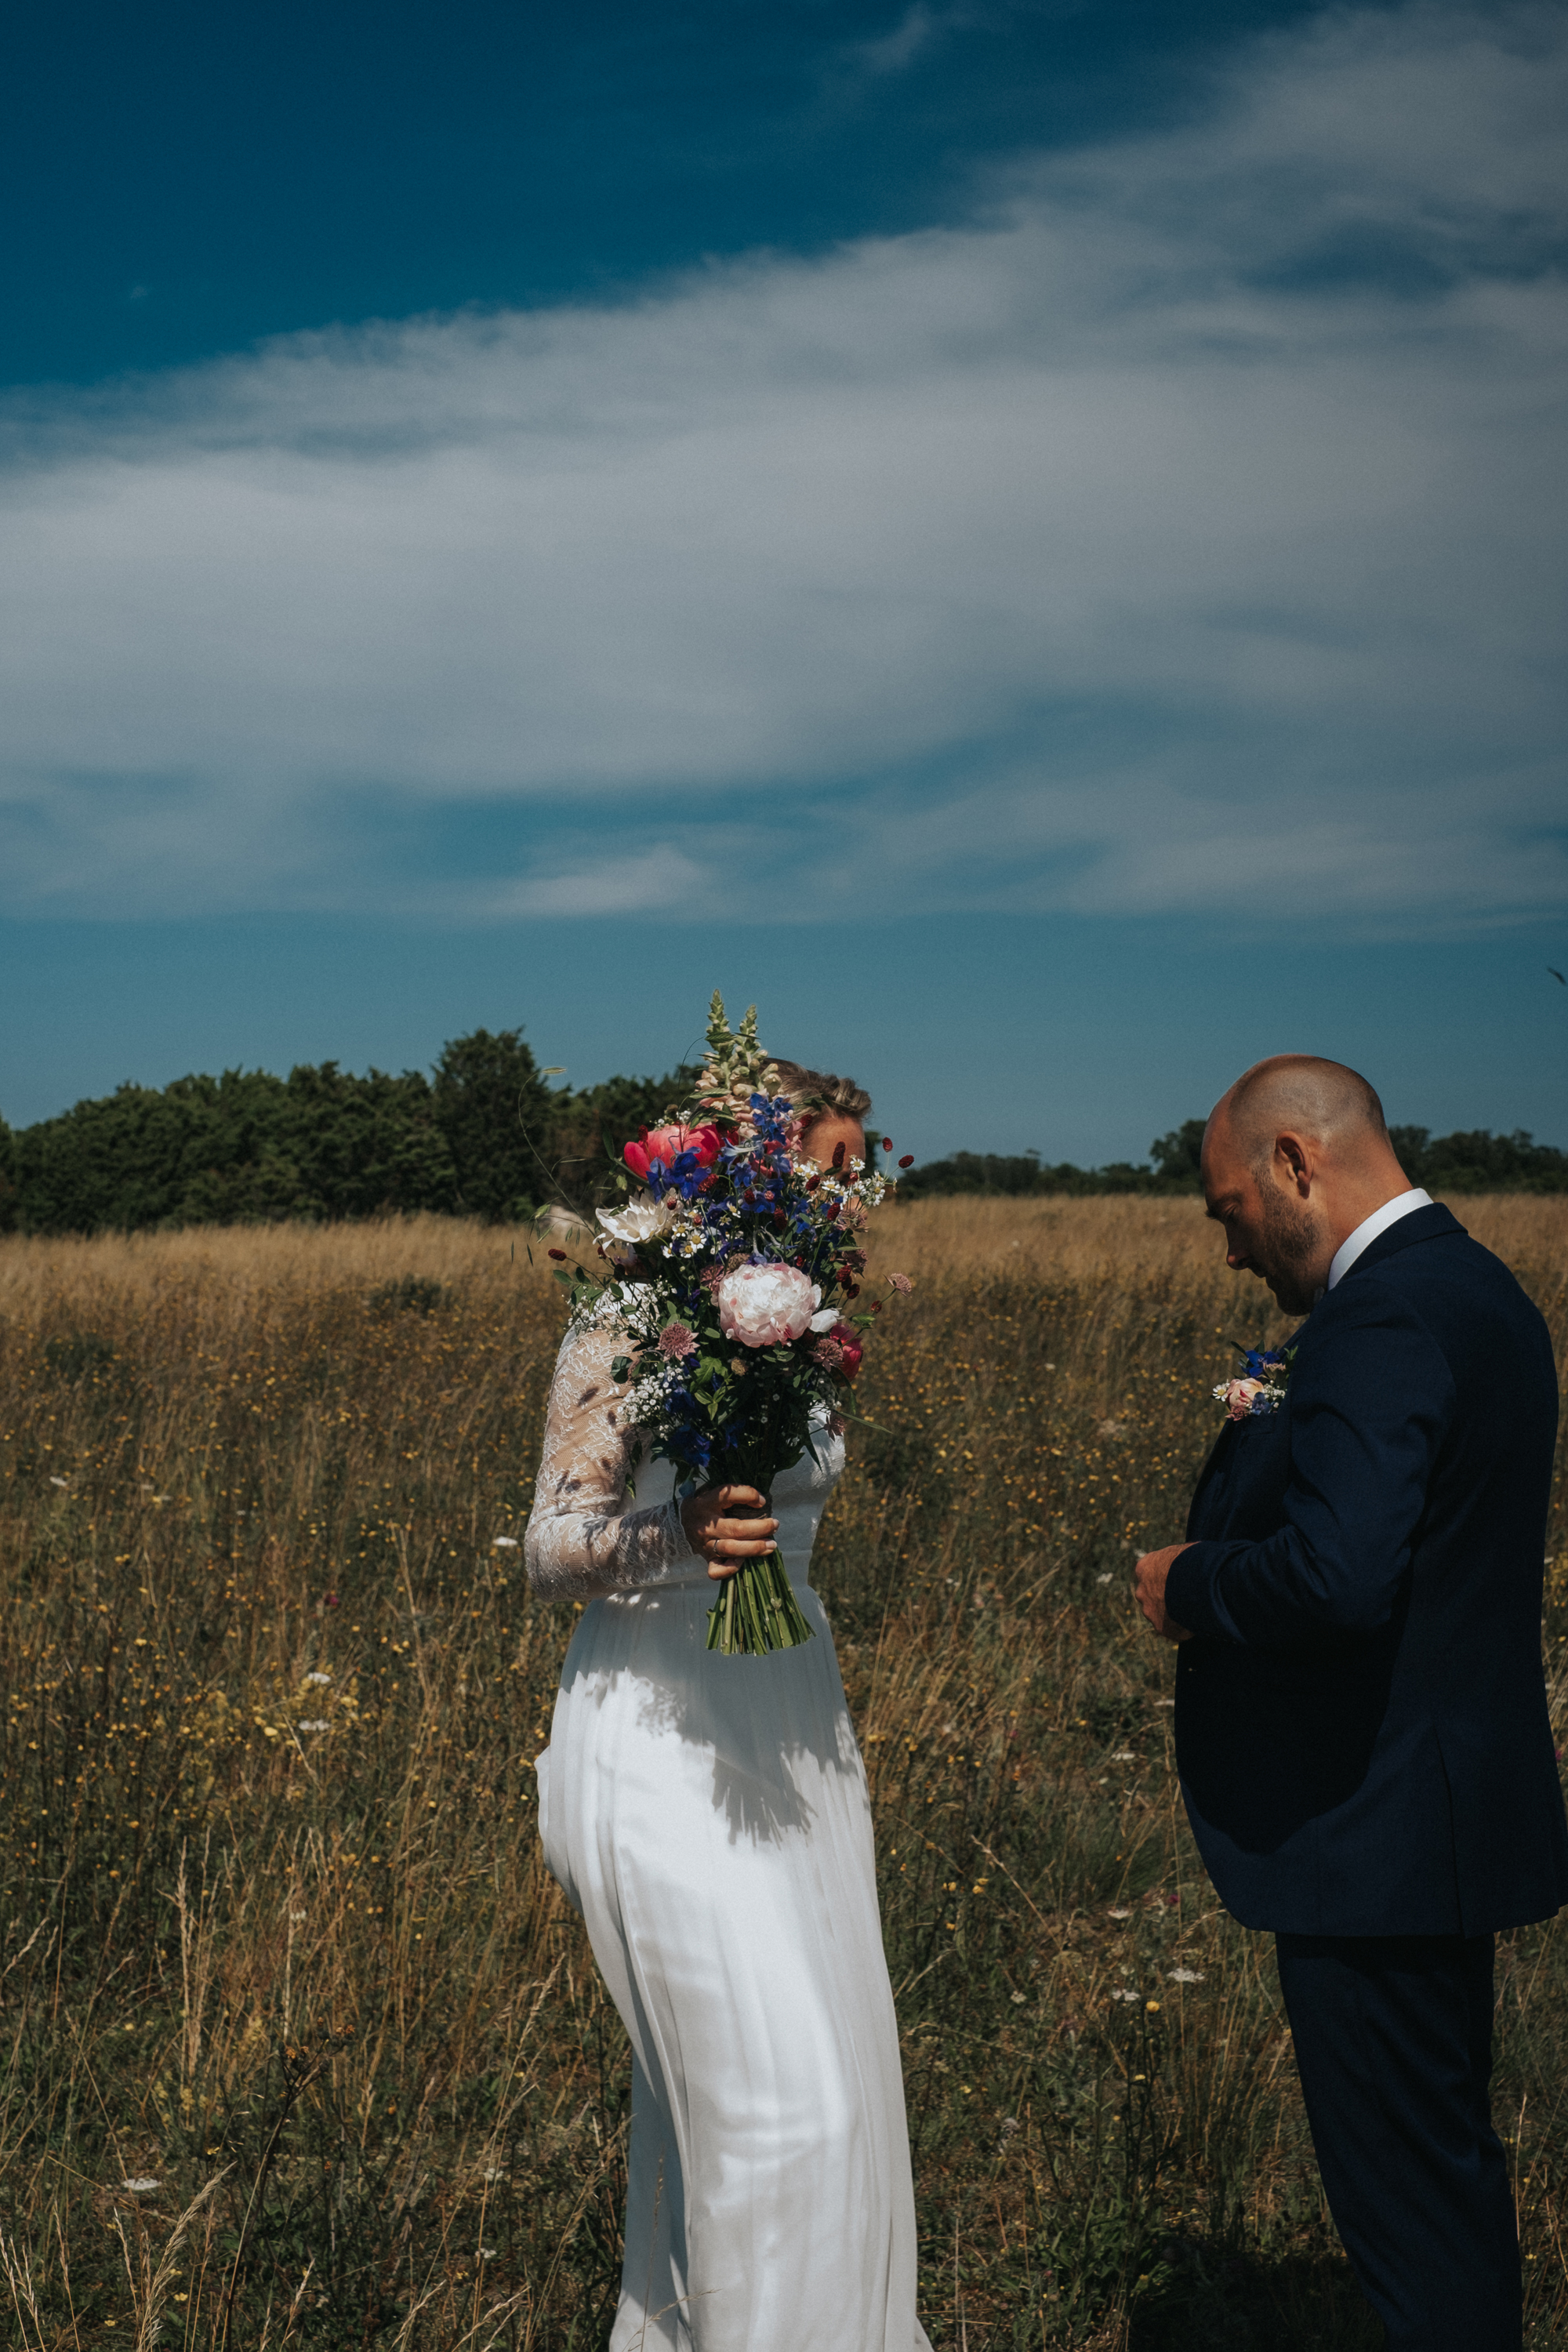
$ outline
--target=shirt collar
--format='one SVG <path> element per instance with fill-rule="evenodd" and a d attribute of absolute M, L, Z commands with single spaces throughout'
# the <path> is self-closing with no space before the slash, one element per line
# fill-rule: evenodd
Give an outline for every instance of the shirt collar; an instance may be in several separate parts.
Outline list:
<path fill-rule="evenodd" d="M 1393 1197 L 1363 1221 L 1342 1244 L 1331 1262 L 1326 1287 L 1331 1293 L 1365 1250 L 1380 1235 L 1396 1223 L 1419 1209 L 1432 1205 L 1431 1197 L 1423 1188 L 1411 1188 Z"/>

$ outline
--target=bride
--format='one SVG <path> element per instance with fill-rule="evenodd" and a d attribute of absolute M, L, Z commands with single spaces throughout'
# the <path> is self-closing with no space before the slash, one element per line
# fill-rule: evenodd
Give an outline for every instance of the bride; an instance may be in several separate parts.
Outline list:
<path fill-rule="evenodd" d="M 868 1789 L 824 1609 L 806 1581 L 816 1529 L 843 1465 L 843 1441 L 823 1425 L 816 1450 L 775 1481 L 771 1499 L 739 1485 L 676 1500 L 672 1465 L 656 1463 L 631 1496 L 612 1364 L 625 1339 L 593 1328 L 567 1337 L 556 1366 L 525 1559 L 537 1593 L 588 1602 L 566 1655 L 549 1746 L 538 1761 L 541 1834 L 547 1864 L 580 1913 L 633 2046 L 632 2118 L 625 2262 L 611 2352 L 931 2352 L 916 2315 L 916 2230 L 897 2028 L 880 1933 Z M 758 1657 L 726 1657 L 703 1646 L 713 1588 L 748 1555 L 767 1550 L 773 1530 L 815 1640 Z M 820 1103 L 801 1148 L 817 1165 L 864 1153 L 868 1096 L 849 1081 L 780 1063 L 780 1091 Z M 731 1518 L 730 1507 L 767 1503 L 775 1518 Z"/>

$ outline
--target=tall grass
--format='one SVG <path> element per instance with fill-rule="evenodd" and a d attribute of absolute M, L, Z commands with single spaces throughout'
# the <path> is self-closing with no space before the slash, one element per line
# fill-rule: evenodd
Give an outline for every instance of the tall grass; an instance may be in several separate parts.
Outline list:
<path fill-rule="evenodd" d="M 531 1602 L 519 1553 L 560 1310 L 556 1293 L 510 1235 L 427 1219 L 328 1232 L 264 1231 L 0 1246 L 0 1657 L 5 1673 L 0 1871 L 0 2304 L 24 2352 L 67 2347 L 598 2347 L 617 2282 L 627 2060 L 578 1925 L 537 1861 L 532 1774 L 573 1612 Z M 1322 2210 L 1266 1945 L 1221 1915 L 1183 1825 L 1170 1757 L 1171 1664 L 1126 1598 L 1133 1551 L 1178 1534 L 1231 1339 L 1274 1335 L 1265 1293 L 1225 1276 L 1214 1234 L 1187 1202 L 932 1202 L 883 1213 L 876 1253 L 919 1282 L 866 1360 L 866 1434 L 824 1527 L 819 1564 L 873 1780 L 889 1958 L 901 2020 L 922 2231 L 923 2314 L 940 2352 L 1032 2346 L 1314 2347 L 1376 2342 Z M 1500 1974 L 1500 2114 L 1517 2161 L 1533 2347 L 1566 2342 L 1563 1937 L 1544 1927 L 1508 1938 Z M 1516 1264 L 1566 1344 L 1568 1202 L 1463 1203 L 1465 1221 Z M 1556 1662 L 1568 1624 L 1560 1580 L 1546 1633 Z"/>

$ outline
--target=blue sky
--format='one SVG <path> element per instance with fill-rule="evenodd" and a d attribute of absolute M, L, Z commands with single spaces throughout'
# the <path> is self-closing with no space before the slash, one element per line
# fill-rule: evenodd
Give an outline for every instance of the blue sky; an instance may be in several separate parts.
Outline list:
<path fill-rule="evenodd" d="M 237 1064 L 422 1065 L 462 1029 L 516 1024 L 576 1081 L 670 1065 L 697 1036 L 709 988 L 761 1003 L 772 1043 L 862 1076 L 900 1145 L 1133 1158 L 1267 1050 L 1320 1049 L 1365 1066 L 1399 1119 L 1568 1132 L 1567 874 L 1563 667 L 1568 20 L 1558 7 L 1201 7 L 701 3 L 682 8 L 60 8 L 15 33 L 0 152 L 5 373 L 0 436 L 0 1111 L 17 1125 L 119 1082 Z"/>

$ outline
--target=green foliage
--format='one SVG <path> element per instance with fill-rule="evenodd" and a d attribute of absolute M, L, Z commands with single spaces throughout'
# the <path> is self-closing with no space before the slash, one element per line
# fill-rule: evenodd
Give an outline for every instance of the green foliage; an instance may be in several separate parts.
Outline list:
<path fill-rule="evenodd" d="M 13 1132 L 4 1118 L 0 1117 L 0 1234 L 13 1230 L 16 1221 L 16 1145 Z"/>
<path fill-rule="evenodd" d="M 297 1171 L 303 1213 L 327 1219 L 359 1218 L 384 1212 L 451 1211 L 458 1205 L 452 1158 L 434 1113 L 430 1087 L 421 1074 L 409 1071 L 395 1076 L 374 1070 L 363 1078 L 342 1073 L 333 1062 L 318 1068 L 296 1067 L 287 1080 L 278 1136 L 280 1156 Z"/>
<path fill-rule="evenodd" d="M 20 1132 L 15 1139 L 16 1223 L 24 1231 L 58 1234 L 294 1218 L 336 1220 L 394 1211 L 456 1208 L 457 1192 L 450 1154 L 434 1117 L 429 1085 L 420 1074 L 350 1076 L 331 1063 L 294 1068 L 286 1081 L 261 1072 L 186 1076 L 162 1091 L 130 1086 Z"/>
<path fill-rule="evenodd" d="M 492 1034 L 482 1028 L 445 1046 L 437 1064 L 433 1089 L 434 1111 L 455 1170 L 458 1203 L 465 1213 L 492 1223 L 524 1217 L 551 1185 L 552 1172 L 541 1157 L 553 1115 L 554 1100 L 519 1028 Z"/>
<path fill-rule="evenodd" d="M 1202 1147 L 1207 1121 L 1194 1118 L 1186 1121 L 1178 1129 L 1153 1141 L 1150 1148 L 1151 1157 L 1158 1177 L 1186 1188 L 1196 1188 L 1200 1181 Z"/>
<path fill-rule="evenodd" d="M 927 1196 L 1161 1194 L 1192 1192 L 1201 1190 L 1200 1158 L 1205 1121 L 1192 1118 L 1150 1145 L 1152 1166 L 1120 1163 L 1086 1171 L 1069 1162 L 1045 1166 L 1037 1150 L 1014 1156 L 964 1152 L 913 1169 L 900 1178 L 899 1198 L 905 1202 Z M 1396 1154 L 1412 1183 L 1424 1186 L 1435 1194 L 1499 1192 L 1553 1193 L 1568 1191 L 1568 1152 L 1535 1142 L 1527 1131 L 1496 1137 L 1487 1130 L 1458 1132 L 1434 1139 L 1424 1127 L 1395 1127 L 1390 1132 Z"/>
<path fill-rule="evenodd" d="M 1397 1126 L 1390 1130 L 1395 1151 L 1411 1181 L 1437 1194 L 1511 1192 L 1551 1193 L 1568 1191 L 1568 1153 L 1536 1142 L 1526 1130 L 1494 1136 L 1488 1130 L 1459 1131 L 1433 1139 L 1426 1128 Z"/>
<path fill-rule="evenodd" d="M 1088 1171 L 1070 1163 L 1043 1165 L 1037 1150 L 1016 1156 L 964 1152 L 900 1173 L 898 1198 L 905 1202 L 938 1195 L 1011 1196 L 1041 1195 L 1098 1196 L 1106 1194 L 1186 1192 L 1197 1189 L 1195 1165 L 1190 1172 L 1175 1152 L 1169 1173 L 1163 1164 L 1155 1170 L 1122 1162 Z M 1179 1139 L 1169 1136 L 1152 1148 L 1157 1157 Z M 1194 1124 L 1201 1140 L 1203 1122 L 1189 1122 L 1177 1135 L 1184 1138 Z"/>
<path fill-rule="evenodd" d="M 186 1076 L 162 1090 L 130 1085 L 15 1134 L 0 1121 L 0 1231 L 75 1234 L 292 1219 L 329 1223 L 395 1213 L 464 1213 L 491 1223 L 525 1217 L 541 1200 L 588 1211 L 607 1196 L 619 1148 L 689 1087 L 692 1073 L 682 1069 L 663 1079 L 616 1077 L 577 1094 L 551 1092 L 521 1031 L 479 1031 L 445 1045 L 430 1082 L 420 1072 L 347 1074 L 335 1062 L 294 1067 L 286 1080 L 262 1071 Z"/>
<path fill-rule="evenodd" d="M 334 1062 L 294 1067 L 286 1080 L 263 1071 L 185 1076 L 162 1090 L 130 1084 L 17 1132 L 0 1120 L 0 1233 L 75 1234 L 287 1219 L 330 1222 L 395 1213 L 460 1213 L 493 1223 L 524 1219 L 540 1203 L 565 1205 L 585 1217 L 611 1196 L 623 1143 L 691 1099 L 701 1073 L 687 1064 L 659 1078 L 616 1076 L 584 1090 L 551 1090 L 521 1030 L 477 1031 L 445 1045 L 430 1081 L 420 1072 L 347 1074 Z M 1151 1143 L 1149 1164 L 1047 1165 L 1037 1151 L 1008 1155 L 963 1151 L 903 1173 L 898 1198 L 1187 1193 L 1196 1190 L 1204 1121 L 1193 1119 Z M 1537 1142 L 1526 1132 L 1461 1131 L 1435 1139 L 1421 1127 L 1392 1130 L 1405 1172 L 1436 1193 L 1568 1191 L 1568 1153 Z M 736 1067 L 758 1052 L 745 1024 L 724 1050 Z"/>

